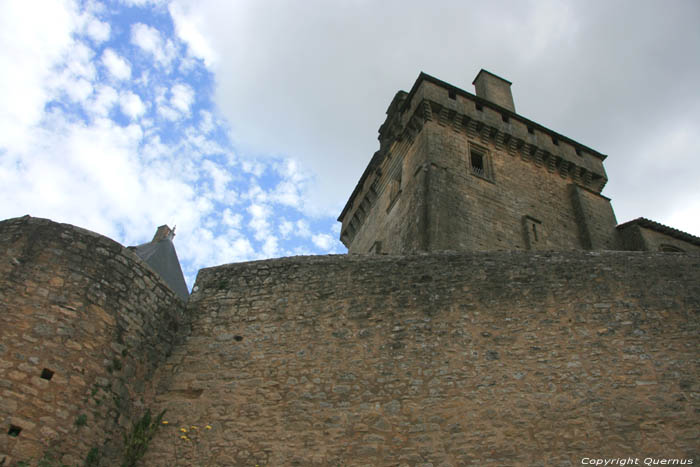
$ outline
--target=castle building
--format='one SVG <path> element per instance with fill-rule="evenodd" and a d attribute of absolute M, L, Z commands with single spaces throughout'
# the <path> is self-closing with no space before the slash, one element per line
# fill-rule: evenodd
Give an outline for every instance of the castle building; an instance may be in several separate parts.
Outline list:
<path fill-rule="evenodd" d="M 532 121 L 516 113 L 510 82 L 483 69 L 474 78 L 474 95 L 422 72 L 409 92 L 398 91 L 388 108 L 386 120 L 379 129 L 380 148 L 373 156 L 338 219 L 342 223 L 341 240 L 351 253 L 405 254 L 418 251 L 561 250 L 647 250 L 685 251 L 700 249 L 699 238 L 642 218 L 618 227 L 609 198 L 600 194 L 608 179 L 603 165 L 606 155 Z"/>
<path fill-rule="evenodd" d="M 689 465 L 700 461 L 697 424 L 700 396 L 697 362 L 700 351 L 700 238 L 641 217 L 618 226 L 609 200 L 600 193 L 607 179 L 603 166 L 604 155 L 516 114 L 508 82 L 482 69 L 475 80 L 476 96 L 422 73 L 409 93 L 398 92 L 379 131 L 380 145 L 341 214 L 341 238 L 353 254 L 280 258 L 202 268 L 188 296 L 168 225 L 159 227 L 152 241 L 132 248 L 78 227 L 28 216 L 0 221 L 0 466 L 293 466 L 414 467 L 585 465 L 610 461 L 650 465 Z"/>

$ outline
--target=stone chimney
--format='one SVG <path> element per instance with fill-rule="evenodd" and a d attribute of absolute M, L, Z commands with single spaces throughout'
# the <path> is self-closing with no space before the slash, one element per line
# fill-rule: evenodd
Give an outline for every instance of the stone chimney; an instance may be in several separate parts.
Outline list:
<path fill-rule="evenodd" d="M 475 87 L 476 91 L 476 96 L 483 98 L 515 113 L 514 103 L 510 86 L 512 83 L 502 78 L 483 69 L 481 69 L 472 83 Z"/>
<path fill-rule="evenodd" d="M 172 240 L 175 235 L 175 228 L 170 229 L 168 225 L 162 225 L 158 227 L 156 232 L 151 242 L 152 243 L 158 242 L 166 238 Z"/>

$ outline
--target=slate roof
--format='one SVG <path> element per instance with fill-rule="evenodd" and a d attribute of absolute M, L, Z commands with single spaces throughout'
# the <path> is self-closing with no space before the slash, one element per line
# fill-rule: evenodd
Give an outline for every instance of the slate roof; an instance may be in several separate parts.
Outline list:
<path fill-rule="evenodd" d="M 188 300 L 189 294 L 187 286 L 181 268 L 174 245 L 170 237 L 167 237 L 160 240 L 155 240 L 141 245 L 129 247 L 155 271 L 179 297 L 186 301 Z"/>

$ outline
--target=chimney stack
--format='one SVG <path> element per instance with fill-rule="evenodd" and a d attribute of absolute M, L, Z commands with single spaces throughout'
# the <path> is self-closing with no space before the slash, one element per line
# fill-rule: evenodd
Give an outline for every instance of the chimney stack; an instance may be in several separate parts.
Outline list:
<path fill-rule="evenodd" d="M 510 86 L 512 83 L 483 69 L 481 69 L 472 83 L 475 87 L 476 91 L 476 96 L 480 97 L 509 110 L 515 113 L 514 103 Z"/>
<path fill-rule="evenodd" d="M 167 238 L 167 239 L 171 240 L 175 237 L 174 228 L 170 229 L 168 225 L 162 225 L 158 227 L 156 232 L 151 242 L 152 243 L 158 242 L 162 240 Z"/>

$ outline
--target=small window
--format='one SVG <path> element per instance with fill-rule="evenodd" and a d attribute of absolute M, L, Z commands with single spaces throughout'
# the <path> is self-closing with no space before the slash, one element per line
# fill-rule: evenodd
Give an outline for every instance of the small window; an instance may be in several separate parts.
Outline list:
<path fill-rule="evenodd" d="M 476 145 L 470 144 L 469 161 L 470 169 L 471 173 L 477 176 L 491 180 L 492 177 L 490 165 L 489 154 L 486 149 Z"/>
<path fill-rule="evenodd" d="M 479 111 L 483 111 L 483 105 L 479 103 L 476 103 L 476 110 Z"/>
<path fill-rule="evenodd" d="M 18 426 L 12 425 L 10 425 L 10 427 L 8 431 L 8 435 L 14 437 L 18 437 L 22 430 L 22 428 Z"/>
<path fill-rule="evenodd" d="M 44 368 L 42 371 L 40 378 L 47 380 L 51 380 L 54 374 L 55 373 L 51 370 Z"/>
<path fill-rule="evenodd" d="M 477 174 L 483 176 L 484 174 L 484 165 L 483 154 L 477 151 L 472 151 L 471 156 L 471 166 L 473 171 Z"/>
<path fill-rule="evenodd" d="M 528 126 L 528 133 L 533 134 L 534 134 L 534 128 L 532 126 Z"/>
<path fill-rule="evenodd" d="M 525 240 L 527 248 L 531 250 L 540 249 L 544 247 L 544 233 L 541 221 L 531 216 L 525 215 L 523 218 L 523 227 Z"/>
<path fill-rule="evenodd" d="M 553 136 L 552 137 L 552 141 L 554 145 L 559 145 L 559 141 L 557 137 Z"/>
<path fill-rule="evenodd" d="M 577 148 L 575 149 L 577 156 L 582 156 L 582 152 L 580 148 Z"/>
<path fill-rule="evenodd" d="M 509 116 L 505 114 L 500 115 L 502 116 L 502 121 L 506 123 L 510 122 L 509 121 Z"/>
<path fill-rule="evenodd" d="M 454 89 L 450 89 L 448 92 L 448 95 L 450 99 L 456 99 L 456 93 Z"/>

